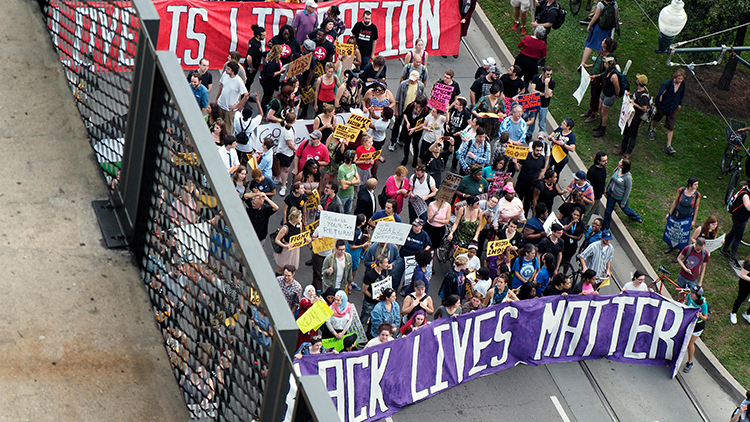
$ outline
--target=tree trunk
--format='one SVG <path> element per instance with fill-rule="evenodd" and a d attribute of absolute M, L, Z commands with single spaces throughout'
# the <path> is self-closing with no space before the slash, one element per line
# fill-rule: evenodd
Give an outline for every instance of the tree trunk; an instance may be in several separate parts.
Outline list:
<path fill-rule="evenodd" d="M 730 86 L 735 73 L 738 61 L 735 53 L 730 53 L 729 59 L 726 64 L 722 74 L 717 84 L 717 88 L 721 90 L 728 91 L 730 90 Z M 747 26 L 743 26 L 737 30 L 734 46 L 740 46 L 744 45 L 744 41 L 747 29 Z"/>

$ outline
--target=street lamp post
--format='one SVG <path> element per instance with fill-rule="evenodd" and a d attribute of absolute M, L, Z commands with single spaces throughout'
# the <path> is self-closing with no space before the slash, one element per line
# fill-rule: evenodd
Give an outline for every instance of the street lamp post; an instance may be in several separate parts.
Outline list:
<path fill-rule="evenodd" d="M 658 21 L 659 29 L 658 48 L 655 53 L 664 53 L 668 51 L 676 35 L 680 33 L 684 27 L 687 21 L 687 16 L 684 10 L 684 4 L 682 0 L 672 0 L 670 4 L 663 8 L 660 13 Z"/>

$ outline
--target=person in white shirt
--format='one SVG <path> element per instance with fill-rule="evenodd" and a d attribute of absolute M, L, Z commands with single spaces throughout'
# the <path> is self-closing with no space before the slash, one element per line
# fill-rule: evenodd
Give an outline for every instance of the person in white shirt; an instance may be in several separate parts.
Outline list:
<path fill-rule="evenodd" d="M 231 177 L 238 168 L 240 164 L 238 156 L 235 148 L 237 143 L 236 142 L 236 138 L 232 135 L 227 135 L 223 140 L 223 146 L 218 148 L 219 155 L 228 171 Z"/>
<path fill-rule="evenodd" d="M 432 201 L 430 200 L 436 196 L 438 190 L 434 178 L 426 172 L 426 168 L 424 164 L 420 164 L 416 167 L 415 174 L 410 177 L 409 182 L 409 198 L 420 197 L 427 203 Z M 414 209 L 410 199 L 409 204 L 409 213 L 410 221 L 414 221 L 416 218 L 427 219 L 426 208 L 422 214 L 418 215 Z"/>
<path fill-rule="evenodd" d="M 648 287 L 649 286 L 645 283 L 646 275 L 639 270 L 636 270 L 633 275 L 632 281 L 628 282 L 622 287 L 622 291 L 626 291 L 630 290 L 637 291 L 648 291 L 653 292 L 654 290 Z"/>
<path fill-rule="evenodd" d="M 471 242 L 468 246 L 468 252 L 459 256 L 466 257 L 468 261 L 466 271 L 469 272 L 474 272 L 478 271 L 481 267 L 481 261 L 477 254 L 478 249 L 478 245 Z"/>
<path fill-rule="evenodd" d="M 425 117 L 422 140 L 419 153 L 419 163 L 426 162 L 426 157 L 429 153 L 429 147 L 436 141 L 444 135 L 444 130 L 446 121 L 446 117 L 443 111 L 433 108 L 430 113 L 430 114 Z"/>
<path fill-rule="evenodd" d="M 235 111 L 242 110 L 249 97 L 245 85 L 242 80 L 237 74 L 239 70 L 239 63 L 231 61 L 225 65 L 224 69 L 225 73 L 221 76 L 219 90 L 217 98 L 217 104 L 221 111 L 222 116 L 225 122 L 234 122 L 234 117 Z"/>

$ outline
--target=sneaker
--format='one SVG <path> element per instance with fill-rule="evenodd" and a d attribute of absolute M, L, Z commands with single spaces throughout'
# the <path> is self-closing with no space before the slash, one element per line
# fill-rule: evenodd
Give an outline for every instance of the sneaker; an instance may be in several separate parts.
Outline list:
<path fill-rule="evenodd" d="M 669 155 L 672 155 L 676 153 L 677 151 L 670 145 L 665 148 L 665 153 Z"/>
<path fill-rule="evenodd" d="M 614 155 L 624 155 L 624 150 L 622 148 L 618 148 L 614 151 Z"/>
<path fill-rule="evenodd" d="M 584 120 L 585 123 L 589 123 L 595 121 L 597 118 L 595 114 L 593 114 L 588 117 L 588 118 Z"/>
<path fill-rule="evenodd" d="M 604 137 L 606 134 L 606 127 L 601 127 L 600 129 L 596 131 L 593 135 L 593 137 L 598 138 Z"/>
<path fill-rule="evenodd" d="M 393 143 L 392 143 L 388 146 L 388 150 L 392 152 L 395 151 L 396 147 L 397 146 Z"/>
<path fill-rule="evenodd" d="M 361 291 L 362 289 L 362 287 L 357 285 L 356 283 L 352 283 L 351 287 L 355 290 Z"/>
<path fill-rule="evenodd" d="M 750 322 L 750 315 L 746 314 L 748 313 L 743 313 L 742 315 L 743 319 L 745 319 L 749 324 Z"/>
<path fill-rule="evenodd" d="M 735 270 L 739 270 L 741 269 L 741 265 L 740 264 L 736 258 L 730 257 L 729 259 L 729 263 L 731 267 Z"/>
<path fill-rule="evenodd" d="M 273 181 L 275 185 L 281 184 L 281 179 L 277 177 L 275 177 L 274 176 Z"/>
<path fill-rule="evenodd" d="M 518 21 L 517 21 L 512 25 L 511 30 L 517 30 L 519 26 L 520 25 Z"/>
<path fill-rule="evenodd" d="M 655 130 L 652 128 L 651 127 L 648 131 L 648 138 L 653 141 L 654 139 L 655 141 Z"/>
<path fill-rule="evenodd" d="M 737 318 L 736 313 L 730 313 L 729 315 L 730 321 L 732 324 L 736 324 L 737 322 Z"/>
<path fill-rule="evenodd" d="M 592 114 L 590 110 L 588 110 L 588 111 L 580 115 L 580 117 L 590 117 Z"/>
<path fill-rule="evenodd" d="M 283 197 L 284 196 L 286 195 L 287 191 L 287 190 L 286 186 L 282 186 L 279 191 L 279 195 Z"/>
<path fill-rule="evenodd" d="M 524 27 L 522 27 L 520 31 L 521 36 L 522 35 L 526 35 L 527 33 L 526 28 Z"/>
<path fill-rule="evenodd" d="M 692 362 L 688 362 L 685 366 L 683 370 L 684 373 L 689 373 L 692 369 L 694 365 L 694 363 Z"/>
<path fill-rule="evenodd" d="M 720 254 L 724 256 L 725 257 L 730 258 L 731 256 L 730 252 L 722 249 L 720 250 Z"/>

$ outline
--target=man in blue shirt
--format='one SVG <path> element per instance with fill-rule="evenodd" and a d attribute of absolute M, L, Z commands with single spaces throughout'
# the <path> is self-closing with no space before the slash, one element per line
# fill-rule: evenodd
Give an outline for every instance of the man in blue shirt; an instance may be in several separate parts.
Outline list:
<path fill-rule="evenodd" d="M 673 72 L 673 78 L 664 82 L 661 86 L 655 98 L 655 102 L 656 112 L 653 118 L 652 126 L 649 131 L 649 140 L 655 140 L 655 130 L 659 123 L 662 117 L 666 116 L 665 127 L 667 131 L 667 145 L 664 151 L 669 155 L 675 154 L 676 150 L 671 146 L 677 113 L 681 107 L 685 92 L 684 80 L 687 73 L 681 68 Z"/>
<path fill-rule="evenodd" d="M 470 142 L 465 142 L 461 144 L 457 153 L 458 160 L 464 175 L 469 174 L 469 170 L 472 165 L 477 164 L 483 167 L 490 165 L 491 155 L 491 147 L 486 138 L 487 138 L 484 128 L 480 127 L 476 129 L 476 136 L 474 140 Z"/>
<path fill-rule="evenodd" d="M 202 76 L 197 72 L 193 72 L 191 76 L 191 83 L 190 81 L 191 88 L 201 110 L 204 115 L 207 113 L 207 109 L 209 102 L 209 94 L 208 90 L 202 83 Z"/>
<path fill-rule="evenodd" d="M 547 235 L 543 225 L 549 214 L 545 203 L 539 202 L 534 209 L 535 214 L 526 223 L 522 233 L 523 238 L 525 243 L 537 245 Z"/>

